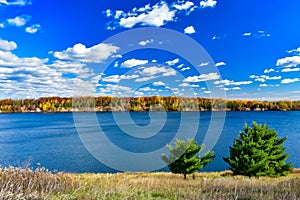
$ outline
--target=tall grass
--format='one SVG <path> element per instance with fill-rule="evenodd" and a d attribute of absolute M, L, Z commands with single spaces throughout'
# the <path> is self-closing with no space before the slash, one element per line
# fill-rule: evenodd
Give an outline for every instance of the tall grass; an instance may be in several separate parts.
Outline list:
<path fill-rule="evenodd" d="M 169 173 L 130 173 L 108 174 L 84 174 L 74 175 L 74 179 L 81 182 L 82 187 L 76 192 L 71 195 L 65 195 L 64 199 L 172 199 L 230 199 L 253 199 L 257 200 L 290 199 L 300 199 L 300 176 L 295 174 L 286 177 L 278 178 L 271 178 L 265 177 L 257 179 L 239 176 L 232 176 L 232 172 L 224 172 L 220 173 L 195 173 L 195 179 L 189 176 L 189 180 L 183 180 L 183 176 Z"/>
<path fill-rule="evenodd" d="M 276 178 L 263 177 L 258 179 L 239 176 L 233 176 L 230 171 L 215 173 L 195 173 L 195 180 L 190 175 L 187 180 L 183 180 L 183 176 L 170 173 L 128 173 L 106 174 L 75 174 L 53 173 L 43 168 L 32 169 L 26 168 L 6 167 L 8 168 L 0 168 L 0 199 L 60 199 L 71 200 L 106 199 L 174 199 L 232 199 L 247 200 L 253 199 L 257 200 L 290 199 L 300 199 L 300 170 L 297 170 L 292 174 L 286 177 Z"/>
<path fill-rule="evenodd" d="M 74 191 L 75 188 L 79 187 L 79 184 L 74 182 L 71 176 L 66 174 L 60 173 L 53 173 L 42 167 L 40 167 L 34 170 L 29 168 L 13 167 L 8 167 L 4 168 L 0 168 L 0 200 L 7 199 L 47 199 L 54 194 L 64 193 Z"/>

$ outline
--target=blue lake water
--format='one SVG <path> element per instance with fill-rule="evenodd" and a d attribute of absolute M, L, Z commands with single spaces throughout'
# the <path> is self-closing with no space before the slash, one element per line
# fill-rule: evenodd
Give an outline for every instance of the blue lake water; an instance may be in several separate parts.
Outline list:
<path fill-rule="evenodd" d="M 137 154 L 153 152 L 164 147 L 168 143 L 177 136 L 180 126 L 185 133 L 194 135 L 199 144 L 203 142 L 211 121 L 211 112 L 200 112 L 200 120 L 196 117 L 199 113 L 195 112 L 188 112 L 184 114 L 185 123 L 182 119 L 182 113 L 178 112 L 171 112 L 164 115 L 150 116 L 149 113 L 129 113 L 132 121 L 140 127 L 145 127 L 139 133 L 135 133 L 135 130 L 139 130 L 128 121 L 119 119 L 118 124 L 112 113 L 83 113 L 84 119 L 89 122 L 89 117 L 95 116 L 98 124 L 92 124 L 86 125 L 80 120 L 75 125 L 73 113 L 51 113 L 47 114 L 39 113 L 0 114 L 0 165 L 5 166 L 22 166 L 24 162 L 30 161 L 32 167 L 36 167 L 37 162 L 51 170 L 55 170 L 78 173 L 85 172 L 93 172 L 106 173 L 120 171 L 110 165 L 99 162 L 88 150 L 85 145 L 90 141 L 91 147 L 95 143 L 102 140 L 96 135 L 99 130 L 97 126 L 101 127 L 102 134 L 115 146 L 127 153 Z M 251 124 L 253 120 L 262 123 L 267 123 L 269 127 L 278 131 L 280 137 L 287 137 L 287 141 L 283 144 L 286 148 L 286 152 L 290 154 L 288 161 L 293 163 L 295 167 L 300 168 L 300 111 L 282 112 L 277 111 L 275 112 L 227 112 L 224 125 L 221 134 L 212 150 L 215 152 L 216 156 L 215 160 L 206 166 L 202 171 L 220 171 L 228 169 L 228 165 L 224 162 L 222 158 L 228 156 L 229 149 L 240 130 L 242 130 L 245 123 Z M 108 149 L 103 148 L 99 155 L 116 162 L 120 165 L 133 165 L 138 164 L 143 172 L 143 165 L 147 171 L 147 166 L 151 161 L 143 163 L 134 163 L 133 159 L 119 158 Z M 82 126 L 85 131 L 81 135 L 77 133 L 76 125 Z M 218 124 L 223 122 L 217 115 L 213 120 Z M 126 113 L 120 113 L 118 117 L 122 119 L 128 117 Z M 88 142 L 84 140 L 85 146 L 81 139 L 91 134 Z M 146 127 L 153 122 L 153 127 L 148 128 Z M 102 148 L 106 145 L 107 141 L 103 141 Z M 168 168 L 163 168 L 159 171 L 164 171 Z M 182 123 L 186 124 L 182 127 Z M 135 134 L 141 135 L 130 135 Z"/>

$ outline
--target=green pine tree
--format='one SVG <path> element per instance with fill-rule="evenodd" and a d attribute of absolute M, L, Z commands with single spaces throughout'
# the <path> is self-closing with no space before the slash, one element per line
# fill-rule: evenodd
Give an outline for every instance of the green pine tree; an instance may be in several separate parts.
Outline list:
<path fill-rule="evenodd" d="M 168 145 L 167 146 L 170 151 L 170 154 L 168 158 L 165 154 L 162 155 L 162 159 L 167 163 L 169 168 L 172 173 L 181 174 L 185 175 L 184 176 L 184 180 L 185 178 L 186 180 L 187 174 L 191 174 L 201 169 L 215 158 L 214 153 L 210 151 L 208 152 L 204 155 L 200 157 L 200 156 L 197 155 L 203 150 L 204 146 L 203 144 L 199 146 L 195 140 L 193 139 L 189 139 L 186 141 L 177 139 L 175 142 L 175 147 L 173 148 L 172 146 Z"/>
<path fill-rule="evenodd" d="M 286 137 L 282 138 L 278 138 L 278 132 L 272 129 L 269 129 L 266 124 L 260 125 L 253 121 L 252 128 L 245 124 L 244 128 L 244 132 L 240 131 L 238 139 L 235 139 L 232 147 L 230 147 L 230 156 L 222 159 L 230 165 L 230 170 L 232 170 L 235 175 L 243 175 L 251 177 L 267 176 L 276 177 L 287 175 L 288 173 L 292 171 L 293 167 L 291 163 L 287 163 L 284 161 L 288 158 L 288 154 L 284 153 L 285 149 L 282 144 L 286 141 Z"/>

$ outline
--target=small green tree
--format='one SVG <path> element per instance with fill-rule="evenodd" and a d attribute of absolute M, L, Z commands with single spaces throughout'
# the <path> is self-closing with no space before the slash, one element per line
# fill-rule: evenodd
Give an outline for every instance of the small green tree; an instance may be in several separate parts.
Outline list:
<path fill-rule="evenodd" d="M 244 128 L 244 132 L 240 131 L 238 139 L 235 139 L 232 147 L 230 147 L 230 156 L 222 159 L 230 165 L 230 170 L 232 170 L 235 175 L 243 175 L 251 177 L 267 176 L 276 177 L 287 175 L 293 168 L 292 163 L 287 163 L 284 161 L 288 158 L 288 154 L 284 153 L 285 149 L 282 144 L 286 141 L 286 137 L 282 138 L 278 138 L 278 132 L 272 129 L 269 129 L 266 124 L 260 125 L 253 121 L 252 128 L 245 124 Z"/>
<path fill-rule="evenodd" d="M 193 139 L 189 139 L 186 141 L 177 139 L 175 143 L 175 147 L 173 148 L 172 146 L 168 145 L 167 146 L 170 151 L 170 154 L 168 158 L 165 154 L 162 154 L 162 159 L 167 163 L 169 168 L 172 173 L 180 174 L 184 174 L 184 179 L 186 179 L 187 174 L 191 174 L 203 168 L 203 167 L 214 159 L 214 153 L 210 151 L 206 153 L 206 154 L 202 156 L 198 156 L 198 153 L 202 151 L 204 147 L 204 145 L 199 146 L 195 140 Z"/>

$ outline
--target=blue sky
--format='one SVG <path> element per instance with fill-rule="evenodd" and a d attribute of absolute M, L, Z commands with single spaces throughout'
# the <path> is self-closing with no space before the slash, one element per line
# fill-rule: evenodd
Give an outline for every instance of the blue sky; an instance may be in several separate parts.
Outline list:
<path fill-rule="evenodd" d="M 0 0 L 0 99 L 9 98 L 37 98 L 43 96 L 73 96 L 79 92 L 83 94 L 122 96 L 137 96 L 160 95 L 215 97 L 216 91 L 230 99 L 254 99 L 261 100 L 300 99 L 300 1 L 294 0 L 280 1 L 238 0 L 172 0 L 154 1 L 135 0 L 131 1 L 117 0 L 106 1 L 102 0 L 77 1 L 65 0 L 40 1 L 36 0 Z M 174 37 L 161 42 L 145 30 L 142 41 L 131 37 L 126 48 L 134 47 L 134 51 L 124 53 L 124 46 L 118 46 L 118 42 L 108 42 L 110 38 L 126 31 L 147 27 L 164 28 L 176 31 L 199 43 L 212 58 L 194 65 L 187 59 L 171 51 L 153 49 L 167 41 L 179 46 L 184 45 Z"/>

